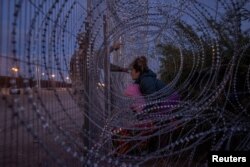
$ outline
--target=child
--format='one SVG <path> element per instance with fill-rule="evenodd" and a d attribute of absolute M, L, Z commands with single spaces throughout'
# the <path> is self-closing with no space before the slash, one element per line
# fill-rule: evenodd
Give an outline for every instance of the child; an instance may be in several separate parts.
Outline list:
<path fill-rule="evenodd" d="M 138 112 L 142 112 L 143 108 L 145 104 L 145 102 L 144 98 L 143 98 L 139 88 L 139 85 L 137 84 L 132 84 L 128 85 L 124 92 L 124 95 L 128 97 L 131 97 L 133 101 L 132 105 L 130 107 L 133 111 Z"/>

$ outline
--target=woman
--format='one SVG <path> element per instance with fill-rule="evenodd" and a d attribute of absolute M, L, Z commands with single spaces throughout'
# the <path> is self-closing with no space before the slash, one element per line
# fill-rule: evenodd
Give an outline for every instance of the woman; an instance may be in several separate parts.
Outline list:
<path fill-rule="evenodd" d="M 135 82 L 135 83 L 139 85 L 140 90 L 143 96 L 151 95 L 152 94 L 166 87 L 166 84 L 162 81 L 158 79 L 157 79 L 156 75 L 153 71 L 149 69 L 147 64 L 147 60 L 145 56 L 142 56 L 138 57 L 131 63 L 130 68 L 130 73 L 131 77 Z M 176 105 L 180 99 L 180 97 L 177 91 L 173 91 L 172 89 L 168 87 L 166 92 L 164 90 L 157 100 L 161 99 L 163 101 L 159 104 L 149 105 L 145 108 L 150 108 L 154 106 L 157 106 L 162 105 L 166 106 L 164 110 L 160 111 L 155 110 L 152 112 L 156 112 L 159 114 L 163 114 L 170 109 L 172 105 Z M 146 98 L 144 99 L 149 102 L 148 100 L 150 99 Z"/>
<path fill-rule="evenodd" d="M 136 82 L 134 83 L 139 84 L 140 89 L 143 95 L 149 95 L 154 93 L 158 91 L 166 86 L 163 82 L 156 78 L 156 74 L 151 70 L 149 69 L 147 64 L 147 60 L 145 56 L 140 56 L 142 57 L 138 57 L 131 63 L 130 68 L 130 72 L 132 79 Z"/>
<path fill-rule="evenodd" d="M 149 69 L 147 64 L 147 60 L 145 56 L 140 56 L 142 57 L 137 57 L 132 63 L 130 67 L 130 71 L 131 77 L 135 82 L 137 84 L 139 84 L 139 86 L 141 93 L 145 96 L 150 95 L 162 89 L 166 86 L 161 80 L 157 79 L 156 75 L 153 71 Z M 154 106 L 158 106 L 162 105 L 167 106 L 171 106 L 178 103 L 176 102 L 180 100 L 180 98 L 177 92 L 172 92 L 172 94 L 170 95 L 163 95 L 167 98 L 161 97 L 161 99 L 165 101 L 164 102 L 152 105 L 149 105 L 145 108 L 154 108 Z M 155 109 L 149 112 L 145 113 L 145 115 L 138 115 L 139 120 L 142 119 L 148 119 L 148 116 L 150 117 L 149 118 L 156 113 L 156 115 L 162 115 L 167 114 L 169 110 L 172 107 L 166 107 L 165 109 L 155 110 Z M 153 137 L 150 142 L 149 147 L 151 151 L 154 151 L 162 145 L 162 141 L 160 140 L 160 136 L 156 137 Z M 153 113 L 152 114 L 148 115 L 149 113 Z M 144 100 L 148 100 L 150 99 L 146 99 Z"/>

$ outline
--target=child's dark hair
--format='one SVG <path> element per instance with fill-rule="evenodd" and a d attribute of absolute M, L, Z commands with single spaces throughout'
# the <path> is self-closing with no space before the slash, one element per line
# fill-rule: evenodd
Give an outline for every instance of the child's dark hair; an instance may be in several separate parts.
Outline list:
<path fill-rule="evenodd" d="M 144 56 L 139 56 L 141 57 L 137 57 L 131 64 L 130 67 L 136 70 L 136 71 L 141 73 L 141 74 L 147 71 L 148 71 L 147 58 Z"/>

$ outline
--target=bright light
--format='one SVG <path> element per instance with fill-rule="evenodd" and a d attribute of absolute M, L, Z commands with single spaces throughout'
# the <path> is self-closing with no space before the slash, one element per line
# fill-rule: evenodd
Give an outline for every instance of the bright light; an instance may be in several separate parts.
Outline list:
<path fill-rule="evenodd" d="M 18 72 L 19 71 L 17 67 L 13 67 L 10 69 L 14 72 Z"/>
<path fill-rule="evenodd" d="M 98 86 L 103 87 L 105 87 L 105 84 L 103 83 L 98 82 Z"/>
<path fill-rule="evenodd" d="M 66 76 L 66 80 L 69 80 L 71 78 L 67 77 Z"/>
<path fill-rule="evenodd" d="M 50 75 L 52 76 L 53 79 L 55 76 L 55 74 Z"/>
<path fill-rule="evenodd" d="M 43 76 L 46 74 L 43 72 L 42 75 Z"/>

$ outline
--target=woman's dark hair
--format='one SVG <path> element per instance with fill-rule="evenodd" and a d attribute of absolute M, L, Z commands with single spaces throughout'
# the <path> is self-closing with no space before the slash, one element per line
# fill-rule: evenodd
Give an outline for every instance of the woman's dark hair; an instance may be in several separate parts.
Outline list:
<path fill-rule="evenodd" d="M 136 71 L 141 73 L 141 74 L 147 71 L 148 70 L 147 59 L 145 56 L 139 56 L 141 57 L 137 57 L 131 64 L 130 67 L 136 70 Z"/>

